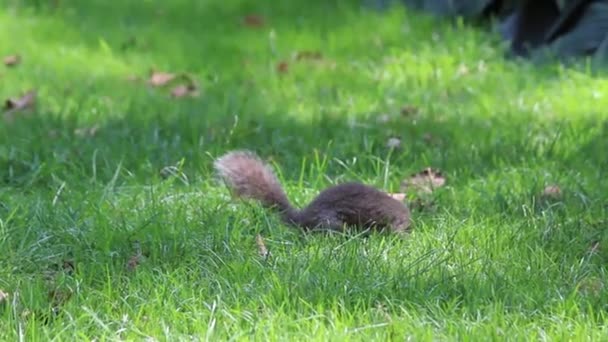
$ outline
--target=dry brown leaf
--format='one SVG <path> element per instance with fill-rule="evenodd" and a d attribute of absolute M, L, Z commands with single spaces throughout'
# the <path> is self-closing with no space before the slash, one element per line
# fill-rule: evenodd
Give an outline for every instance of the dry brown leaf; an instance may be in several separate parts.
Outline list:
<path fill-rule="evenodd" d="M 289 64 L 286 62 L 284 61 L 282 61 L 277 64 L 277 71 L 280 73 L 287 73 L 289 69 Z"/>
<path fill-rule="evenodd" d="M 189 90 L 188 86 L 184 85 L 178 85 L 171 90 L 171 95 L 176 98 L 179 98 L 184 97 L 189 94 Z"/>
<path fill-rule="evenodd" d="M 401 147 L 401 141 L 400 139 L 395 137 L 390 137 L 392 138 L 389 138 L 386 144 L 386 147 L 389 148 L 395 149 Z"/>
<path fill-rule="evenodd" d="M 69 260 L 65 259 L 67 260 L 63 260 L 62 267 L 63 270 L 66 274 L 71 275 L 75 272 L 75 264 L 73 260 Z"/>
<path fill-rule="evenodd" d="M 171 90 L 171 96 L 175 98 L 190 97 L 196 97 L 200 95 L 196 86 L 191 84 L 189 85 L 185 85 L 181 84 L 176 86 Z"/>
<path fill-rule="evenodd" d="M 4 290 L 0 290 L 0 304 L 2 304 L 8 301 L 9 295 L 8 293 L 3 291 Z"/>
<path fill-rule="evenodd" d="M 417 114 L 419 110 L 418 109 L 417 107 L 410 105 L 406 105 L 401 108 L 400 112 L 402 116 L 409 116 Z"/>
<path fill-rule="evenodd" d="M 35 90 L 30 90 L 21 96 L 17 98 L 10 98 L 5 101 L 5 110 L 10 111 L 17 111 L 25 109 L 30 107 L 35 104 L 36 96 L 37 94 Z"/>
<path fill-rule="evenodd" d="M 399 201 L 404 201 L 406 197 L 406 194 L 402 193 L 389 193 L 388 195 L 395 199 Z"/>
<path fill-rule="evenodd" d="M 5 121 L 10 122 L 14 120 L 15 114 L 17 112 L 23 111 L 30 108 L 35 106 L 37 94 L 35 90 L 30 90 L 24 94 L 20 97 L 16 98 L 10 98 L 5 101 L 4 109 L 5 113 L 4 117 Z"/>
<path fill-rule="evenodd" d="M 556 185 L 549 185 L 548 187 L 547 185 L 543 191 L 542 196 L 549 199 L 557 199 L 561 198 L 562 192 L 560 188 Z"/>
<path fill-rule="evenodd" d="M 78 128 L 74 130 L 74 134 L 77 136 L 82 137 L 92 137 L 96 135 L 100 127 L 97 124 L 93 126 L 88 128 Z"/>
<path fill-rule="evenodd" d="M 158 87 L 164 86 L 176 78 L 176 75 L 172 73 L 156 71 L 152 71 L 149 79 L 148 82 L 151 86 Z"/>
<path fill-rule="evenodd" d="M 139 253 L 137 253 L 130 257 L 128 261 L 127 262 L 127 269 L 130 271 L 135 271 L 142 261 L 142 255 Z"/>
<path fill-rule="evenodd" d="M 435 189 L 440 187 L 444 185 L 446 181 L 445 177 L 443 175 L 440 171 L 430 168 L 426 168 L 419 172 L 412 175 L 407 179 L 403 181 L 401 185 L 404 192 L 411 189 L 418 192 L 427 193 L 432 193 Z"/>
<path fill-rule="evenodd" d="M 264 258 L 268 258 L 270 254 L 265 244 L 263 237 L 259 234 L 257 234 L 256 237 L 256 244 L 258 248 L 259 255 Z"/>
<path fill-rule="evenodd" d="M 21 61 L 21 56 L 19 55 L 10 55 L 5 57 L 4 57 L 3 61 L 6 66 L 9 67 L 17 66 Z"/>
<path fill-rule="evenodd" d="M 260 15 L 254 14 L 250 14 L 243 17 L 243 24 L 248 27 L 253 28 L 259 28 L 264 26 L 265 24 L 265 18 Z"/>
<path fill-rule="evenodd" d="M 27 320 L 31 318 L 33 314 L 30 310 L 26 309 L 24 309 L 20 314 L 20 318 L 24 320 Z"/>
<path fill-rule="evenodd" d="M 321 52 L 315 51 L 300 51 L 295 54 L 294 58 L 299 61 L 302 60 L 319 60 L 323 58 Z"/>

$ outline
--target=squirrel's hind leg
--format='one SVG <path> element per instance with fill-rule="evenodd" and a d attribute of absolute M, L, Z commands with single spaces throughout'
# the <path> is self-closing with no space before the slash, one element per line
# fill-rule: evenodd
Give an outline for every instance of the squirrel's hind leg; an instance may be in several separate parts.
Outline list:
<path fill-rule="evenodd" d="M 344 231 L 344 222 L 337 217 L 335 212 L 323 212 L 317 217 L 315 226 L 311 227 L 311 231 Z"/>

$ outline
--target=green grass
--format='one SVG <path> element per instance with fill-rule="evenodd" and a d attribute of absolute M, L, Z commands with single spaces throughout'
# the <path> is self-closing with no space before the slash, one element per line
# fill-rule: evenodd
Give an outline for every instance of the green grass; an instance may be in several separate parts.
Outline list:
<path fill-rule="evenodd" d="M 20 66 L 0 69 L 0 94 L 4 100 L 32 88 L 39 90 L 36 110 L 0 125 L 0 289 L 11 296 L 0 305 L 0 340 L 140 340 L 147 336 L 160 340 L 371 340 L 598 340 L 606 337 L 608 235 L 607 228 L 608 82 L 582 62 L 569 68 L 505 60 L 499 39 L 484 30 L 434 19 L 398 8 L 382 13 L 361 9 L 358 1 L 269 2 L 221 1 L 60 1 L 57 8 L 43 1 L 5 1 L 0 12 L 0 55 L 22 54 Z M 233 148 L 249 148 L 274 161 L 291 200 L 302 206 L 326 186 L 354 179 L 397 193 L 401 179 L 430 165 L 445 172 L 448 184 L 431 195 L 436 206 L 414 211 L 415 231 L 408 240 L 385 236 L 308 236 L 280 224 L 277 218 L 253 204 L 232 201 L 211 170 L 213 158 Z M 162 90 L 126 80 L 131 74 L 146 78 L 150 69 L 191 73 L 201 86 L 199 98 L 172 99 Z M 256 29 L 241 26 L 241 18 L 253 12 L 266 17 L 266 26 Z M 547 202 L 538 195 L 551 183 L 563 190 L 563 198 Z M 291 61 L 296 51 L 321 51 L 323 61 Z M 267 261 L 259 257 L 254 236 L 262 234 L 272 255 Z M 47 297 L 50 290 L 74 294 L 58 307 Z M 163 180 L 160 169 L 177 164 L 184 175 Z M 389 137 L 400 137 L 403 147 L 394 151 L 384 147 Z M 99 127 L 94 136 L 75 135 L 75 129 Z M 134 271 L 126 265 L 137 252 L 144 255 Z M 64 260 L 74 260 L 75 272 L 61 271 Z M 400 107 L 415 106 L 419 112 L 402 117 Z M 290 61 L 287 73 L 277 72 L 280 61 Z"/>

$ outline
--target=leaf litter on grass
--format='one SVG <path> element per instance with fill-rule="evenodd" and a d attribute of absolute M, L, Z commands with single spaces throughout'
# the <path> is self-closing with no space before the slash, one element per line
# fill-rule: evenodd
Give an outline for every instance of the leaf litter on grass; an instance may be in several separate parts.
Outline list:
<path fill-rule="evenodd" d="M 82 138 L 83 137 L 95 137 L 101 127 L 97 124 L 94 125 L 90 127 L 84 127 L 78 128 L 74 130 L 74 135 L 75 135 Z"/>
<path fill-rule="evenodd" d="M 31 108 L 35 106 L 36 102 L 37 92 L 34 90 L 30 90 L 17 97 L 10 98 L 5 101 L 4 110 L 5 110 L 4 119 L 9 122 L 13 120 L 15 113 L 19 112 L 24 111 Z"/>
<path fill-rule="evenodd" d="M 154 87 L 161 87 L 166 85 L 176 78 L 176 74 L 172 73 L 153 70 L 152 70 L 149 77 L 148 84 Z"/>
<path fill-rule="evenodd" d="M 3 304 L 8 302 L 9 294 L 6 292 L 2 290 L 0 290 L 0 305 L 4 305 Z"/>
<path fill-rule="evenodd" d="M 171 96 L 175 98 L 190 97 L 198 97 L 199 95 L 198 87 L 194 84 L 182 84 L 175 86 L 171 91 Z"/>
<path fill-rule="evenodd" d="M 445 185 L 446 180 L 441 171 L 428 167 L 421 171 L 413 174 L 401 182 L 401 190 L 405 193 L 412 193 L 416 194 L 416 198 L 410 203 L 411 210 L 424 211 L 433 211 L 437 208 L 436 203 L 432 195 L 436 189 Z"/>
<path fill-rule="evenodd" d="M 562 196 L 562 191 L 560 187 L 556 185 L 549 185 L 544 188 L 544 189 L 541 196 L 545 199 L 554 199 L 552 200 L 560 199 Z"/>
<path fill-rule="evenodd" d="M 265 26 L 266 21 L 264 17 L 260 15 L 256 14 L 248 14 L 243 17 L 242 20 L 243 25 L 250 28 L 260 28 Z"/>
<path fill-rule="evenodd" d="M 276 70 L 277 68 L 277 72 L 278 72 L 281 74 L 287 73 L 289 70 L 289 63 L 285 61 L 280 61 L 277 65 Z"/>
<path fill-rule="evenodd" d="M 21 56 L 17 54 L 13 54 L 15 55 L 9 55 L 5 57 L 4 56 L 3 63 L 8 67 L 14 67 L 20 64 L 21 60 Z"/>
<path fill-rule="evenodd" d="M 294 59 L 298 61 L 305 60 L 319 60 L 323 59 L 323 56 L 321 52 L 317 51 L 309 51 L 305 50 L 303 51 L 299 51 L 294 54 Z"/>
<path fill-rule="evenodd" d="M 161 88 L 166 86 L 173 85 L 170 90 L 170 96 L 173 98 L 198 97 L 200 93 L 199 91 L 199 87 L 192 75 L 185 73 L 175 73 L 152 70 L 147 83 L 153 87 Z"/>
<path fill-rule="evenodd" d="M 401 107 L 400 112 L 402 116 L 407 117 L 418 114 L 419 112 L 419 111 L 418 107 L 411 105 L 405 105 Z"/>
<path fill-rule="evenodd" d="M 411 175 L 410 177 L 406 179 L 401 183 L 401 187 L 403 191 L 408 191 L 412 190 L 419 193 L 423 193 L 430 194 L 436 189 L 445 185 L 446 180 L 441 171 L 428 167 L 421 171 Z"/>
<path fill-rule="evenodd" d="M 264 241 L 263 237 L 259 234 L 257 234 L 256 237 L 256 243 L 258 250 L 259 255 L 263 258 L 266 259 L 270 256 L 270 253 Z"/>
<path fill-rule="evenodd" d="M 322 66 L 327 66 L 331 69 L 335 68 L 336 63 L 333 61 L 325 59 L 323 55 L 320 51 L 303 50 L 292 53 L 291 58 L 287 58 L 278 62 L 276 66 L 276 71 L 283 74 L 288 72 L 291 64 L 303 63 L 307 62 L 315 65 Z"/>

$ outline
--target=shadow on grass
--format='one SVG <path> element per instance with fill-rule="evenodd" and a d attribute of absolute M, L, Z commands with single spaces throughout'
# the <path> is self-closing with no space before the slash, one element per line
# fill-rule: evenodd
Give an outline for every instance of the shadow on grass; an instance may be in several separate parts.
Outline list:
<path fill-rule="evenodd" d="M 119 233 L 144 223 L 144 218 L 154 217 L 156 209 L 151 205 L 146 214 L 135 218 L 125 211 L 115 220 L 108 215 L 111 210 L 100 205 L 94 214 L 83 207 L 91 193 L 102 192 L 110 183 L 117 187 L 160 183 L 160 169 L 185 159 L 184 170 L 194 187 L 210 180 L 212 158 L 233 148 L 248 148 L 274 160 L 282 169 L 283 178 L 295 182 L 300 178 L 303 159 L 310 165 L 304 181 L 320 188 L 337 179 L 360 180 L 382 184 L 384 162 L 391 161 L 390 187 L 395 191 L 401 178 L 428 166 L 440 168 L 448 174 L 450 184 L 456 192 L 470 184 L 509 170 L 530 168 L 540 177 L 544 170 L 555 168 L 583 174 L 578 178 L 588 182 L 580 187 L 596 202 L 603 198 L 603 185 L 595 184 L 608 165 L 604 152 L 607 140 L 605 130 L 599 130 L 595 120 L 579 121 L 575 125 L 567 119 L 531 123 L 529 116 L 505 115 L 479 116 L 462 113 L 447 115 L 423 108 L 420 114 L 404 117 L 397 115 L 389 122 L 379 124 L 373 116 L 369 119 L 345 119 L 348 109 L 334 110 L 327 106 L 307 119 L 297 119 L 295 102 L 270 98 L 241 80 L 208 87 L 200 99 L 173 101 L 156 91 L 136 90 L 123 85 L 114 89 L 91 87 L 83 97 L 102 92 L 121 95 L 108 101 L 122 102 L 110 118 L 99 118 L 93 113 L 83 118 L 87 106 L 66 109 L 62 103 L 57 110 L 46 110 L 43 101 L 35 117 L 21 119 L 0 129 L 1 137 L 0 179 L 14 191 L 41 192 L 40 197 L 53 197 L 63 181 L 75 195 L 64 209 L 65 220 L 54 221 L 57 210 L 49 206 L 31 214 L 46 213 L 39 223 L 62 229 L 72 216 L 95 216 L 95 224 L 88 223 L 89 237 L 76 234 L 71 241 L 74 245 L 92 238 L 95 226 L 118 228 L 102 246 L 82 247 L 94 263 L 99 255 L 111 249 L 128 250 L 132 246 Z M 244 14 L 256 12 L 271 18 L 272 25 L 302 25 L 303 30 L 327 30 L 331 25 L 347 27 L 352 23 L 339 15 L 340 2 L 312 4 L 303 12 L 287 5 L 280 5 L 271 12 L 244 3 L 217 7 L 208 2 L 175 1 L 161 6 L 145 2 L 129 3 L 90 1 L 86 7 L 64 8 L 46 14 L 59 17 L 88 44 L 97 46 L 99 37 L 106 36 L 115 47 L 149 27 L 154 29 L 144 34 L 161 47 L 162 40 L 185 36 L 183 40 L 167 42 L 169 46 L 196 44 L 202 31 L 216 37 L 204 40 L 194 53 L 204 55 L 221 45 L 221 53 L 205 56 L 219 64 L 226 58 L 240 59 L 249 47 L 226 41 L 229 33 L 239 30 L 238 21 Z M 315 305 L 337 300 L 355 306 L 358 298 L 371 307 L 376 302 L 389 301 L 422 305 L 435 301 L 456 302 L 461 299 L 488 301 L 499 299 L 516 305 L 529 302 L 524 295 L 517 297 L 497 278 L 487 282 L 473 276 L 463 276 L 453 283 L 442 266 L 429 278 L 420 277 L 416 285 L 409 286 L 408 273 L 394 275 L 394 270 L 376 269 L 367 263 L 369 273 L 344 269 L 352 274 L 350 290 L 324 277 L 324 263 L 318 259 L 316 273 L 293 286 L 291 292 L 278 294 L 283 299 L 304 298 Z M 186 246 L 193 237 L 165 228 L 174 224 L 169 216 L 155 223 L 156 237 L 166 245 L 160 246 L 151 241 L 145 248 L 158 251 L 161 269 L 168 270 L 182 261 L 181 247 Z M 510 209 L 515 216 L 530 193 L 506 189 L 506 199 L 497 204 L 483 197 L 471 204 L 481 206 L 490 217 Z M 459 204 L 457 194 L 443 203 L 463 219 L 467 219 L 467 203 Z M 334 87 L 327 95 L 317 92 L 319 104 L 345 104 L 348 100 L 331 94 L 339 91 Z M 463 83 L 451 100 L 464 107 L 474 101 L 474 94 L 465 94 Z M 566 250 L 570 242 L 564 234 L 547 248 L 556 254 Z M 201 261 L 211 261 L 213 249 L 227 248 L 221 237 L 217 235 Z M 212 225 L 221 208 L 206 208 L 201 225 Z M 403 149 L 391 152 L 385 145 L 390 136 L 399 136 Z M 94 135 L 77 136 L 75 130 L 99 125 Z M 325 167 L 314 167 L 318 153 L 332 161 Z M 114 105 L 101 103 L 94 108 L 103 113 L 110 112 Z M 207 22 L 217 22 L 217 16 L 226 17 L 225 22 L 212 28 Z M 284 264 L 284 278 L 297 276 Z M 261 282 L 268 271 L 261 267 L 257 272 Z M 474 291 L 474 283 L 485 292 L 482 297 Z M 579 251 L 571 249 L 567 257 L 574 259 Z M 86 83 L 84 72 L 74 84 Z M 579 131 L 591 131 L 585 138 L 578 137 Z M 87 220 L 73 219 L 74 228 Z M 556 81 L 555 75 L 548 74 L 543 80 Z M 159 39 L 151 36 L 157 31 L 165 32 Z M 494 292 L 493 285 L 502 286 L 500 291 Z M 299 17 L 317 18 L 300 22 Z M 333 159 L 346 162 L 347 169 Z M 112 88 L 114 80 L 105 80 Z M 349 1 L 349 8 L 359 1 Z M 595 203 L 594 213 L 601 211 Z M 114 16 L 97 15 L 112 12 Z M 169 248 L 165 255 L 161 248 Z"/>

